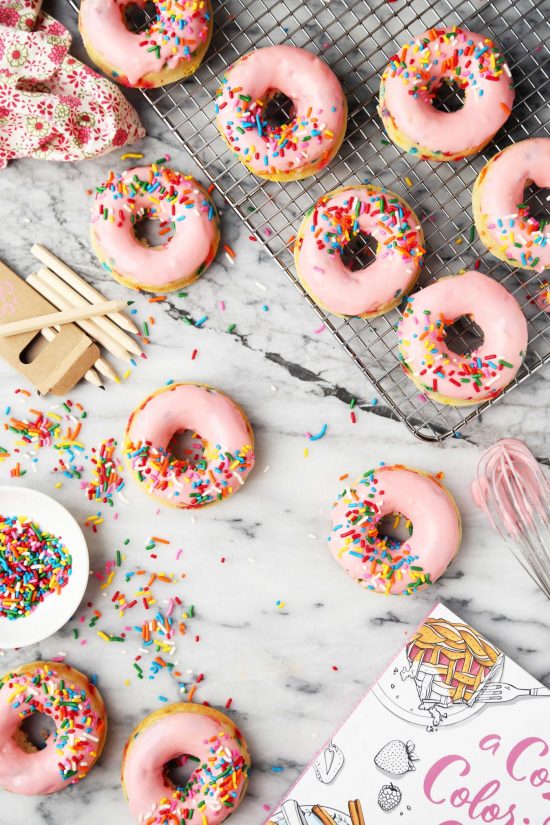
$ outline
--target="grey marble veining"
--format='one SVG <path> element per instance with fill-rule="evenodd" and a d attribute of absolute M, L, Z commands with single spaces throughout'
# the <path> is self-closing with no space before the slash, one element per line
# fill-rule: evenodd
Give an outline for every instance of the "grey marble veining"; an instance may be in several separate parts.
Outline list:
<path fill-rule="evenodd" d="M 160 553 L 156 568 L 187 573 L 181 592 L 197 606 L 192 632 L 177 643 L 180 668 L 206 674 L 196 698 L 223 707 L 229 696 L 234 700 L 230 712 L 248 737 L 255 762 L 249 794 L 233 820 L 236 825 L 257 825 L 266 815 L 263 805 L 273 805 L 438 598 L 442 600 L 550 686 L 550 605 L 492 532 L 473 505 L 469 489 L 481 447 L 507 435 L 522 438 L 543 461 L 550 455 L 549 383 L 545 369 L 493 407 L 459 439 L 436 446 L 417 441 L 396 421 L 365 380 L 327 333 L 314 334 L 319 321 L 293 287 L 229 209 L 222 216 L 223 239 L 238 253 L 233 266 L 223 254 L 184 298 L 173 297 L 152 306 L 144 296 L 135 296 L 140 319 L 155 316 L 148 356 L 122 386 L 109 385 L 106 394 L 84 384 L 71 395 L 89 410 L 85 439 L 88 447 L 108 436 L 121 437 L 129 412 L 144 396 L 171 378 L 210 383 L 231 394 L 247 410 L 256 432 L 257 466 L 242 492 L 220 505 L 195 514 L 158 510 L 129 483 L 126 503 L 117 505 L 118 520 L 108 517 L 96 536 L 86 528 L 93 570 L 99 570 L 128 536 L 127 556 L 134 564 L 150 564 L 144 548 L 149 535 L 163 535 L 173 543 Z M 339 488 L 338 477 L 346 471 L 355 476 L 379 461 L 403 463 L 444 474 L 465 519 L 462 549 L 448 573 L 431 589 L 412 598 L 392 599 L 362 592 L 333 562 L 326 548 L 330 506 Z M 84 782 L 48 799 L 0 794 L 1 821 L 46 825 L 113 823 L 129 825 L 132 821 L 119 784 L 120 757 L 126 737 L 145 714 L 159 707 L 159 693 L 178 699 L 172 681 L 137 682 L 130 670 L 135 645 L 108 645 L 87 630 L 85 648 L 73 639 L 70 625 L 40 645 L 0 656 L 0 672 L 28 660 L 66 653 L 68 662 L 96 674 L 109 711 L 110 732 L 103 758 Z M 88 242 L 89 190 L 121 163 L 117 152 L 96 161 L 60 166 L 30 161 L 13 162 L 2 174 L 0 257 L 23 275 L 33 269 L 30 247 L 34 241 L 45 243 L 112 298 L 128 295 L 94 261 Z M 170 151 L 173 166 L 195 172 L 185 152 L 135 94 L 149 135 L 138 148 L 149 162 Z M 56 494 L 83 524 L 91 509 L 76 485 L 67 481 Z M 47 457 L 21 481 L 51 494 L 54 482 Z M 1 363 L 2 405 L 13 402 L 18 378 Z M 107 594 L 92 577 L 85 599 L 100 607 Z M 325 422 L 329 427 L 323 440 L 309 444 L 303 433 L 318 431 Z M 209 319 L 200 330 L 181 322 L 207 314 Z M 357 397 L 357 424 L 350 423 L 349 399 Z M 0 466 L 0 481 L 8 483 L 6 464 Z M 50 4 L 61 17 L 65 1 Z M 174 561 L 174 546 L 184 548 L 179 562 Z"/>

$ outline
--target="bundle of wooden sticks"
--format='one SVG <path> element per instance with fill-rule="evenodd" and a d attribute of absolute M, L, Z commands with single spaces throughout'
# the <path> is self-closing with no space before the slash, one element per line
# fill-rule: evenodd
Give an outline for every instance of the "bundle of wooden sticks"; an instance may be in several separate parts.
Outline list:
<path fill-rule="evenodd" d="M 106 301 L 103 295 L 89 284 L 68 266 L 42 245 L 35 244 L 30 251 L 44 265 L 26 278 L 27 283 L 58 309 L 57 313 L 19 320 L 0 325 L 0 338 L 34 330 L 41 330 L 43 336 L 49 341 L 53 340 L 62 324 L 75 323 L 93 340 L 106 351 L 125 362 L 132 363 L 136 357 L 142 356 L 143 352 L 136 340 L 127 333 L 140 334 L 137 325 L 121 310 L 127 307 L 127 301 Z M 85 379 L 98 387 L 103 387 L 102 376 L 119 383 L 120 377 L 109 361 L 103 355 L 95 361 L 94 367 L 85 372 Z"/>

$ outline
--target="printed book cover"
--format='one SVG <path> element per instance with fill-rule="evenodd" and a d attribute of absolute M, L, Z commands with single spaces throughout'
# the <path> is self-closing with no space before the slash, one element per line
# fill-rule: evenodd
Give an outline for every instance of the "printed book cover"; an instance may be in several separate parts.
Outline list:
<path fill-rule="evenodd" d="M 264 825 L 392 825 L 468 825 L 472 823 L 497 823 L 501 825 L 550 825 L 550 691 L 485 638 L 443 605 L 438 604 L 302 775 Z"/>

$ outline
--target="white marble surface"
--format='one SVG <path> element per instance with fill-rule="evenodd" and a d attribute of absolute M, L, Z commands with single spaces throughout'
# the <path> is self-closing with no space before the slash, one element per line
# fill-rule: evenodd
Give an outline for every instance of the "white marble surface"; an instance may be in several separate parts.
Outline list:
<path fill-rule="evenodd" d="M 186 297 L 152 305 L 138 295 L 139 317 L 155 316 L 148 357 L 122 386 L 110 385 L 106 394 L 86 385 L 71 393 L 89 412 L 84 439 L 89 447 L 108 436 L 121 437 L 128 414 L 137 402 L 170 378 L 210 383 L 230 393 L 248 411 L 257 437 L 257 467 L 243 491 L 232 499 L 194 515 L 157 509 L 129 484 L 128 503 L 117 505 L 118 521 L 109 516 L 96 535 L 87 530 L 93 570 L 99 570 L 129 536 L 128 562 L 153 565 L 143 547 L 153 533 L 171 539 L 171 546 L 159 550 L 157 568 L 188 574 L 181 586 L 183 598 L 197 606 L 190 633 L 177 643 L 180 668 L 206 674 L 195 697 L 223 708 L 228 697 L 233 699 L 231 713 L 250 741 L 254 764 L 249 794 L 233 820 L 236 825 L 256 825 L 267 816 L 263 806 L 275 802 L 436 600 L 441 599 L 550 686 L 550 605 L 487 526 L 470 498 L 470 484 L 481 447 L 507 435 L 523 438 L 540 458 L 547 460 L 550 444 L 548 371 L 540 372 L 464 432 L 464 438 L 433 447 L 417 441 L 391 419 L 385 405 L 369 406 L 376 393 L 326 333 L 315 335 L 318 319 L 258 245 L 251 243 L 235 215 L 228 211 L 222 217 L 223 239 L 237 251 L 234 267 L 222 254 Z M 336 567 L 325 547 L 329 512 L 342 473 L 358 474 L 379 461 L 400 462 L 435 472 L 442 470 L 465 519 L 463 546 L 448 575 L 429 590 L 413 598 L 388 599 L 363 592 Z M 85 647 L 71 637 L 71 625 L 35 648 L 2 654 L 0 671 L 27 661 L 66 653 L 68 662 L 96 674 L 109 710 L 110 732 L 102 760 L 84 782 L 50 798 L 0 795 L 1 822 L 27 821 L 29 825 L 113 823 L 127 825 L 132 821 L 119 784 L 120 757 L 126 737 L 144 715 L 160 706 L 159 693 L 178 699 L 174 684 L 167 680 L 137 682 L 130 667 L 136 645 L 107 644 L 87 629 Z M 115 154 L 93 162 L 63 167 L 28 161 L 13 163 L 2 175 L 0 257 L 23 275 L 34 266 L 28 249 L 35 240 L 47 244 L 114 299 L 128 294 L 97 267 L 88 245 L 88 190 L 119 160 Z M 73 480 L 54 492 L 51 454 L 43 455 L 35 473 L 15 482 L 53 493 L 70 508 L 81 524 L 92 510 Z M 169 151 L 175 166 L 194 171 L 187 157 L 151 113 L 141 107 L 150 136 L 138 147 L 150 161 Z M 19 404 L 12 392 L 21 382 L 3 362 L 0 366 L 2 404 Z M 93 577 L 85 598 L 101 609 L 107 598 Z M 184 315 L 210 317 L 200 331 L 180 321 Z M 309 444 L 303 433 L 318 430 L 326 422 L 329 430 L 322 440 Z M 357 424 L 350 423 L 348 397 L 358 398 Z M 0 481 L 6 484 L 11 461 L 0 465 Z M 174 557 L 176 546 L 185 548 L 178 563 Z M 233 335 L 225 332 L 231 322 L 237 325 Z"/>

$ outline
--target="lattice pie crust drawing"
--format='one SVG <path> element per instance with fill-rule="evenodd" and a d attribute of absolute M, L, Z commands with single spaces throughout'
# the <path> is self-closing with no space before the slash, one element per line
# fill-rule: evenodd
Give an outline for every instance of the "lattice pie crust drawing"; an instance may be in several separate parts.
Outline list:
<path fill-rule="evenodd" d="M 504 654 L 468 625 L 430 617 L 419 629 L 406 647 L 408 666 L 401 671 L 401 679 L 413 678 L 420 701 L 419 709 L 430 711 L 435 727 L 446 717 L 445 710 L 454 705 L 463 704 L 471 707 L 475 704 L 482 690 L 502 669 Z"/>

